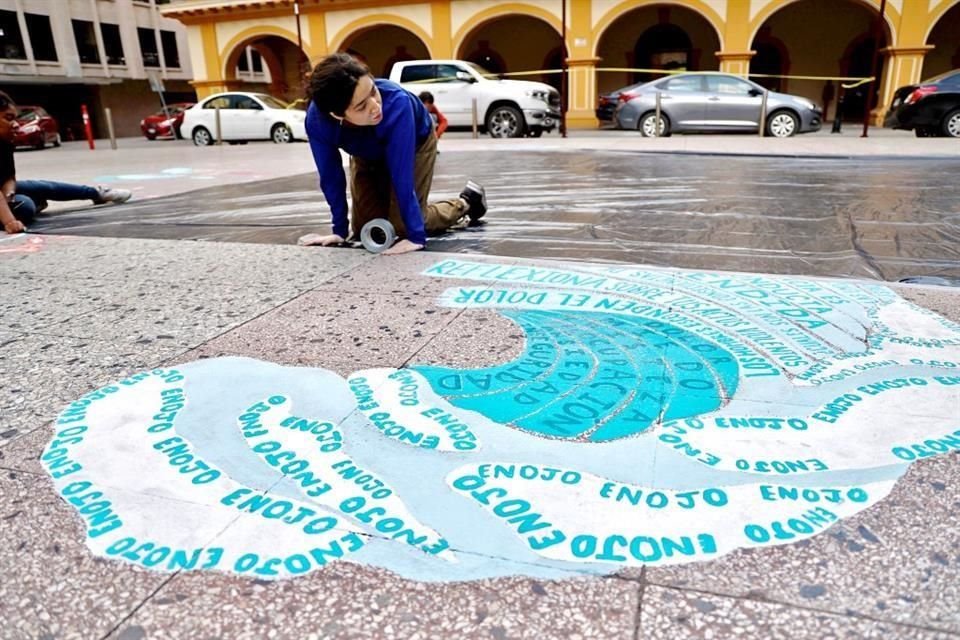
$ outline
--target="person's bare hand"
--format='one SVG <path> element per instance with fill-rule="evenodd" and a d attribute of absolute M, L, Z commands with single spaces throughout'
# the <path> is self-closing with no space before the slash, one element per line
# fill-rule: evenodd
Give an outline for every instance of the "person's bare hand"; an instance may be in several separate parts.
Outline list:
<path fill-rule="evenodd" d="M 21 221 L 14 218 L 14 219 L 3 223 L 4 229 L 6 233 L 11 234 L 20 233 L 26 231 L 26 227 Z"/>
<path fill-rule="evenodd" d="M 298 240 L 298 245 L 303 246 L 313 246 L 317 245 L 322 246 L 328 246 L 341 244 L 344 242 L 344 238 L 336 234 L 325 235 L 313 233 L 302 236 Z"/>
<path fill-rule="evenodd" d="M 397 255 L 417 251 L 423 249 L 425 245 L 414 243 L 406 239 L 404 239 L 399 241 L 390 248 L 383 252 L 384 255 Z"/>

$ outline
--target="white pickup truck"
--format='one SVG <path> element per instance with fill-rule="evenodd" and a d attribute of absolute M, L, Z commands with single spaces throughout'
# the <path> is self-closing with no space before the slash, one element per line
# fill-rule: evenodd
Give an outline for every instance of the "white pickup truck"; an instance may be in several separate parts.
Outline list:
<path fill-rule="evenodd" d="M 500 138 L 529 136 L 538 137 L 545 131 L 549 132 L 559 125 L 560 95 L 554 88 L 544 83 L 501 79 L 474 63 L 458 60 L 418 60 L 397 62 L 392 66 L 389 79 L 400 84 L 416 95 L 426 90 L 434 95 L 436 106 L 447 118 L 451 127 L 473 126 L 473 101 L 476 100 L 478 125 L 485 128 L 490 136 Z"/>

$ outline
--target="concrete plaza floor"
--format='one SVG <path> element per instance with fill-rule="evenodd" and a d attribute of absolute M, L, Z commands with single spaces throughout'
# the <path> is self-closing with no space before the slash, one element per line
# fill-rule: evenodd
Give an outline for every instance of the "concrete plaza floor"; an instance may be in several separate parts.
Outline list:
<path fill-rule="evenodd" d="M 435 264 L 452 259 L 526 269 L 601 269 L 617 266 L 514 258 L 425 252 L 393 258 L 352 250 L 326 250 L 283 245 L 31 234 L 0 239 L 0 377 L 5 391 L 0 400 L 0 565 L 6 578 L 0 587 L 1 636 L 13 638 L 601 638 L 960 638 L 960 618 L 956 605 L 960 580 L 960 470 L 957 451 L 912 463 L 886 497 L 819 533 L 790 544 L 739 548 L 714 559 L 666 566 L 596 568 L 490 552 L 483 539 L 451 538 L 454 547 L 483 578 L 412 580 L 384 567 L 395 560 L 335 562 L 302 576 L 278 580 L 218 571 L 161 571 L 94 552 L 88 544 L 87 524 L 52 483 L 49 447 L 61 410 L 93 391 L 144 371 L 194 367 L 221 357 L 240 356 L 288 366 L 325 369 L 345 378 L 363 369 L 424 365 L 467 368 L 491 367 L 517 358 L 529 337 L 497 310 L 451 306 L 442 302 L 449 288 L 495 286 L 463 277 L 431 278 L 423 274 Z M 175 143 L 131 144 L 130 151 L 88 153 L 80 148 L 24 154 L 17 157 L 20 176 L 43 169 L 45 176 L 85 182 L 122 174 L 140 197 L 157 197 L 202 187 L 278 177 L 310 170 L 308 154 L 280 156 L 273 144 L 198 150 Z M 960 323 L 960 299 L 951 288 L 890 285 L 900 297 Z M 956 154 L 955 142 L 880 135 L 867 155 Z M 957 397 L 936 406 L 906 399 L 899 405 L 905 427 L 945 419 L 959 429 Z M 141 451 L 119 447 L 90 451 L 88 460 L 106 475 L 125 456 L 148 474 L 149 462 Z M 847 156 L 859 141 L 809 137 L 794 151 L 817 155 L 828 147 Z M 400 486 L 414 487 L 418 472 L 427 477 L 432 459 L 453 454 L 430 450 L 395 478 Z M 730 137 L 686 137 L 669 151 L 718 151 L 730 145 Z M 229 361 L 221 391 L 246 384 L 245 361 Z M 628 138 L 616 133 L 613 138 L 572 138 L 586 147 L 621 148 Z M 467 155 L 479 141 L 445 138 L 442 154 Z M 118 476 L 108 491 L 150 498 L 132 487 L 133 477 Z M 501 522 L 475 519 L 477 530 L 496 537 Z M 503 150 L 527 143 L 543 151 L 561 141 L 508 141 Z M 356 436 L 380 453 L 380 434 L 370 426 L 371 435 Z M 927 375 L 931 369 L 904 368 L 885 375 Z M 189 167 L 190 172 L 158 174 L 151 166 Z M 670 459 L 648 472 L 655 488 Z M 672 292 L 688 271 L 665 274 Z M 774 407 L 796 399 L 784 396 L 756 400 Z M 551 441 L 530 435 L 527 454 Z M 838 290 L 860 281 L 817 280 Z M 429 496 L 409 505 L 430 514 Z M 127 513 L 129 518 L 150 529 L 149 517 Z M 200 408 L 200 424 L 220 419 Z M 194 506 L 183 500 L 184 522 Z M 584 468 L 604 465 L 584 458 Z M 443 513 L 426 520 L 444 522 Z"/>

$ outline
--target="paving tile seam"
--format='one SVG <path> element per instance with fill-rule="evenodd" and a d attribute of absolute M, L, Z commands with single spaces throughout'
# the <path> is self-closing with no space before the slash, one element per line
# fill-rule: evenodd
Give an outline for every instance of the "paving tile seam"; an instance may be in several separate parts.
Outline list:
<path fill-rule="evenodd" d="M 812 606 L 778 599 L 746 595 L 731 594 L 703 589 L 663 584 L 648 579 L 647 584 L 660 588 L 682 592 L 706 595 L 730 600 L 743 601 L 775 605 L 809 612 L 848 618 L 855 618 L 873 622 L 900 626 L 918 630 L 945 634 L 956 637 L 960 637 L 960 631 L 933 626 L 895 620 L 880 617 L 852 610 L 838 611 L 829 608 Z"/>
<path fill-rule="evenodd" d="M 27 474 L 39 478 L 49 477 L 45 472 L 39 472 L 12 467 L 9 467 L 5 465 L 0 464 L 0 470 L 13 472 L 18 473 Z"/>
<path fill-rule="evenodd" d="M 151 592 L 139 603 L 102 636 L 98 640 L 106 640 L 118 630 L 123 624 L 129 620 L 152 598 L 168 584 L 182 572 L 178 570 L 167 577 Z"/>
<path fill-rule="evenodd" d="M 635 613 L 635 621 L 633 635 L 633 640 L 641 640 L 643 603 L 647 584 L 646 575 L 646 566 L 642 566 L 639 578 L 634 579 L 620 578 L 633 582 L 639 582 L 638 586 L 637 603 Z"/>

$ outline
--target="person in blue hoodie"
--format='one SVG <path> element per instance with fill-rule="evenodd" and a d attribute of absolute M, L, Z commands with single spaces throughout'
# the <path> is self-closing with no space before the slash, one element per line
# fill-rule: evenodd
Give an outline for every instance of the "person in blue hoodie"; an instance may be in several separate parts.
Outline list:
<path fill-rule="evenodd" d="M 389 219 L 397 233 L 398 241 L 383 253 L 394 255 L 424 249 L 428 233 L 441 232 L 461 222 L 466 216 L 473 225 L 487 212 L 484 188 L 469 180 L 458 198 L 427 204 L 437 154 L 433 120 L 418 97 L 394 82 L 374 78 L 366 66 L 348 54 L 338 53 L 327 56 L 316 65 L 310 77 L 311 102 L 306 115 L 306 128 L 312 153 L 320 178 L 320 186 L 332 213 L 332 234 L 309 234 L 300 239 L 300 244 L 330 246 L 342 244 L 350 237 L 357 238 L 365 223 L 376 218 Z M 339 149 L 349 154 L 352 204 L 349 221 L 345 177 Z"/>

